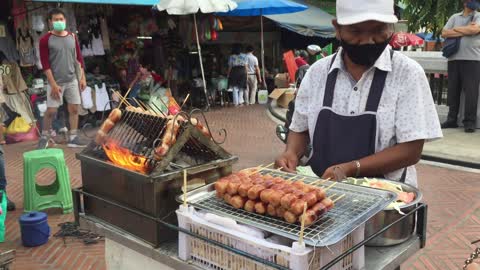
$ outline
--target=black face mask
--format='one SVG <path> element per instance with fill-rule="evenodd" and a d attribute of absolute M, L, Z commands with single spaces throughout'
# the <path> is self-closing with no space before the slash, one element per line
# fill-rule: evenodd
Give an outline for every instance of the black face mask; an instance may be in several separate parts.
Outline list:
<path fill-rule="evenodd" d="M 388 45 L 390 43 L 391 37 L 384 42 L 380 43 L 360 45 L 353 45 L 341 40 L 340 43 L 343 49 L 348 55 L 354 64 L 370 67 L 373 66 L 376 61 L 380 56 Z"/>

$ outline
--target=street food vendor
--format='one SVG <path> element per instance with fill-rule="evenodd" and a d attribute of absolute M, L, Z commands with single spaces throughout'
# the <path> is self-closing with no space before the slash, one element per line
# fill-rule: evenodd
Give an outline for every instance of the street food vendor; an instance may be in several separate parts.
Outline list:
<path fill-rule="evenodd" d="M 276 166 L 290 172 L 295 172 L 300 159 L 304 154 L 309 141 L 312 145 L 312 152 L 308 163 L 316 174 L 323 178 L 339 179 L 345 177 L 380 177 L 404 182 L 417 186 L 417 174 L 414 166 L 420 159 L 424 143 L 442 137 L 439 120 L 426 76 L 421 66 L 413 60 L 398 52 L 394 52 L 388 45 L 394 31 L 393 24 L 399 21 L 394 14 L 394 0 L 336 0 L 337 17 L 333 22 L 341 48 L 336 54 L 318 61 L 310 67 L 299 89 L 286 149 L 276 161 Z"/>

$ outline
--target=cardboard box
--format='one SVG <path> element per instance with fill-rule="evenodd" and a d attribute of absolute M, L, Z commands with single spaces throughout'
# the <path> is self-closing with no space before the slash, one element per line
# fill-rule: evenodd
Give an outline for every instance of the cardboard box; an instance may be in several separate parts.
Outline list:
<path fill-rule="evenodd" d="M 289 86 L 289 77 L 288 73 L 280 73 L 275 76 L 275 87 L 278 88 L 288 88 Z"/>
<path fill-rule="evenodd" d="M 295 92 L 293 89 L 287 88 L 277 88 L 268 96 L 276 101 L 278 106 L 284 108 L 288 108 L 288 104 L 295 98 Z"/>

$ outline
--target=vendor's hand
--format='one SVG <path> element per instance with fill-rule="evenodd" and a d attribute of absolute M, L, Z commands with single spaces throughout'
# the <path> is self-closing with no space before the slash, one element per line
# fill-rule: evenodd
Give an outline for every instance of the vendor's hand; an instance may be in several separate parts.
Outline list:
<path fill-rule="evenodd" d="M 291 152 L 285 151 L 281 156 L 277 158 L 275 162 L 275 166 L 276 168 L 280 168 L 281 167 L 284 171 L 292 173 L 296 173 L 296 169 L 298 165 L 299 160 L 296 154 Z"/>
<path fill-rule="evenodd" d="M 81 80 L 80 81 L 80 85 L 79 83 L 80 90 L 82 93 L 85 89 L 87 85 L 86 82 L 86 81 L 87 80 L 83 79 Z"/>
<path fill-rule="evenodd" d="M 345 163 L 329 167 L 324 173 L 322 177 L 322 179 L 329 179 L 337 181 L 345 180 L 344 179 L 353 175 L 353 170 L 356 170 L 356 166 L 354 169 L 354 164 L 355 163 L 351 162 L 349 163 Z"/>
<path fill-rule="evenodd" d="M 61 94 L 62 96 L 62 91 L 61 87 L 57 84 L 56 83 L 51 85 L 51 96 L 53 99 L 60 100 Z"/>

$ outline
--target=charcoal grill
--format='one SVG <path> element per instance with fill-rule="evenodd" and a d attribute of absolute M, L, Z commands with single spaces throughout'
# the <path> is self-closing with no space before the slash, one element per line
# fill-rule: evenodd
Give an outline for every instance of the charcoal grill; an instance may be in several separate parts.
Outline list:
<path fill-rule="evenodd" d="M 107 135 L 108 140 L 113 141 L 121 148 L 127 150 L 133 155 L 144 161 L 147 171 L 137 171 L 128 169 L 110 161 L 102 145 L 98 145 L 93 141 L 80 153 L 75 156 L 81 161 L 82 184 L 84 190 L 99 197 L 114 201 L 119 205 L 135 209 L 156 218 L 160 218 L 171 223 L 176 223 L 176 217 L 174 213 L 178 206 L 174 198 L 180 194 L 183 183 L 183 172 L 187 171 L 188 186 L 209 184 L 232 172 L 232 164 L 239 159 L 228 153 L 214 141 L 200 132 L 196 127 L 187 122 L 181 124 L 177 136 L 176 142 L 162 159 L 154 158 L 154 148 L 160 144 L 166 129 L 167 119 L 160 117 L 129 111 L 122 111 L 122 118 Z M 93 197 L 84 198 L 85 214 L 99 218 L 144 240 L 155 246 L 176 236 L 168 232 L 154 221 L 134 214 L 114 205 L 106 203 Z"/>

